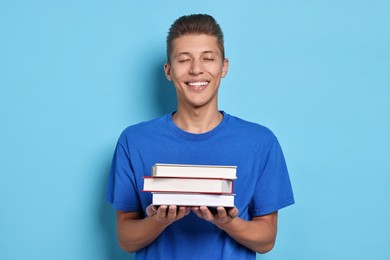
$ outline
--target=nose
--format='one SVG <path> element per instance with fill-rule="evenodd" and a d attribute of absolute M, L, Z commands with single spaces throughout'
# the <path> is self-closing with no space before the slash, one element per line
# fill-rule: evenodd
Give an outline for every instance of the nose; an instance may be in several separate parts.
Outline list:
<path fill-rule="evenodd" d="M 193 75 L 198 75 L 203 73 L 203 65 L 201 61 L 193 60 L 193 63 L 192 61 L 189 73 Z"/>

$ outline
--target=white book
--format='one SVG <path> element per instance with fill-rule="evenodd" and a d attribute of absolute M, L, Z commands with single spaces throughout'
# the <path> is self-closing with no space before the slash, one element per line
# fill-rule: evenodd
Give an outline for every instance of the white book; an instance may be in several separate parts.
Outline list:
<path fill-rule="evenodd" d="M 169 177 L 180 177 L 203 178 L 214 178 L 235 179 L 237 178 L 236 174 L 237 166 L 210 165 L 199 165 L 177 164 L 168 164 L 156 163 L 152 168 L 152 176 Z"/>
<path fill-rule="evenodd" d="M 155 192 L 152 193 L 153 199 L 152 203 L 155 205 L 167 205 L 190 206 L 204 206 L 215 207 L 219 206 L 228 207 L 234 207 L 234 194 L 226 194 L 220 195 L 216 194 L 194 193 L 165 193 Z"/>
<path fill-rule="evenodd" d="M 233 180 L 229 179 L 202 178 L 194 178 L 172 177 L 160 177 L 144 176 L 144 182 L 143 191 L 148 192 L 153 192 L 157 191 L 162 192 L 181 192 L 185 193 L 187 192 L 210 193 L 233 193 Z"/>

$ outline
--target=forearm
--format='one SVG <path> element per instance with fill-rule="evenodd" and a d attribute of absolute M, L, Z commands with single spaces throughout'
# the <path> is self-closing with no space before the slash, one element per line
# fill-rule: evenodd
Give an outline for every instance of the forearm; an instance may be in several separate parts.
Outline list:
<path fill-rule="evenodd" d="M 245 220 L 237 217 L 226 223 L 216 224 L 219 227 L 231 236 L 231 237 L 244 246 L 250 249 L 259 253 L 265 253 L 269 251 L 273 248 L 275 242 L 277 230 L 277 226 L 276 221 L 277 213 L 272 213 L 276 215 L 275 216 L 264 218 L 260 217 L 250 221 Z"/>
<path fill-rule="evenodd" d="M 164 230 L 167 227 L 172 223 L 186 216 L 190 212 L 190 208 L 182 207 L 177 207 L 173 205 L 169 206 L 170 207 L 164 205 L 157 207 L 151 205 L 146 208 L 147 217 L 144 218 L 143 214 L 136 212 L 131 212 L 117 211 L 117 230 L 119 243 L 122 249 L 129 252 L 137 251 L 153 242 Z"/>
<path fill-rule="evenodd" d="M 121 216 L 117 217 L 122 219 L 118 219 L 117 230 L 119 243 L 122 249 L 128 252 L 134 252 L 139 250 L 146 246 L 152 242 L 161 234 L 168 224 L 163 224 L 154 220 L 152 217 L 147 217 L 142 219 L 138 219 L 126 218 L 126 215 Z"/>

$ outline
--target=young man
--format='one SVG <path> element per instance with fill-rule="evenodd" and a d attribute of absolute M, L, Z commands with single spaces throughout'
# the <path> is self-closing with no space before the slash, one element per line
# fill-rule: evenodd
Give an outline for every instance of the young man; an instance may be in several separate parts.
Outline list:
<path fill-rule="evenodd" d="M 117 229 L 120 246 L 126 251 L 137 252 L 136 259 L 256 259 L 256 252 L 263 253 L 268 252 L 274 246 L 277 229 L 277 210 L 295 203 L 285 162 L 279 143 L 271 131 L 260 125 L 245 121 L 218 110 L 218 89 L 222 78 L 227 75 L 229 62 L 224 55 L 223 34 L 215 20 L 210 15 L 190 15 L 178 18 L 171 27 L 167 39 L 167 62 L 164 67 L 167 79 L 173 82 L 176 89 L 178 104 L 177 111 L 157 119 L 128 127 L 119 138 L 113 160 L 107 192 L 107 198 L 117 211 Z M 152 197 L 150 193 L 142 192 L 144 176 L 150 175 L 152 166 L 156 163 L 174 163 L 208 165 L 237 165 L 237 178 L 235 182 L 235 207 L 227 211 L 220 206 L 214 214 L 205 206 L 191 207 L 168 205 L 157 207 L 151 205 Z"/>

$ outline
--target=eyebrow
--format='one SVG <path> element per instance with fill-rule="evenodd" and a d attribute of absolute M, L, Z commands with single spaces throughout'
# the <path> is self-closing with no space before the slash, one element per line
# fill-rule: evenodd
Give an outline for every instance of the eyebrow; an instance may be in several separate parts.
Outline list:
<path fill-rule="evenodd" d="M 179 53 L 178 53 L 174 56 L 177 57 L 183 55 L 187 55 L 191 56 L 191 53 L 189 52 L 181 52 Z M 206 51 L 201 52 L 201 54 L 218 54 L 214 51 L 210 50 L 206 50 Z"/>

